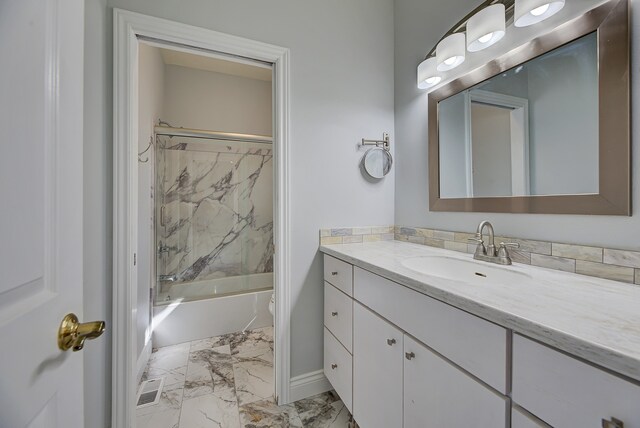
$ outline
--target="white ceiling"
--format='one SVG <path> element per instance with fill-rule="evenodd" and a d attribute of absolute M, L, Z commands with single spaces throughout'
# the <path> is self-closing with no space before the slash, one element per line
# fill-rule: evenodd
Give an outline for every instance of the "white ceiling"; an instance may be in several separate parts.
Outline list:
<path fill-rule="evenodd" d="M 251 65 L 236 61 L 232 61 L 214 57 L 194 54 L 180 51 L 160 48 L 161 55 L 165 64 L 174 65 L 214 72 L 243 77 L 258 80 L 271 82 L 272 78 L 272 70 L 270 66 Z"/>

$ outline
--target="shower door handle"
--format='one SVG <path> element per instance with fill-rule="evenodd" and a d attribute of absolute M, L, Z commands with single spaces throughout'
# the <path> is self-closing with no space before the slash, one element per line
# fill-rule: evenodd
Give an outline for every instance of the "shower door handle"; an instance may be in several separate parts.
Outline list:
<path fill-rule="evenodd" d="M 164 212 L 165 214 L 165 207 L 163 204 L 160 209 L 160 225 L 164 227 L 165 225 Z"/>

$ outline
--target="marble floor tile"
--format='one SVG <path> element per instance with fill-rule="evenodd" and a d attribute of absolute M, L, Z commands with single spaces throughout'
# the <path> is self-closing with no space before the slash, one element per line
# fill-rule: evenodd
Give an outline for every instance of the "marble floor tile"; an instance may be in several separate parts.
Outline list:
<path fill-rule="evenodd" d="M 303 428 L 301 419 L 293 405 L 278 406 L 273 399 L 267 399 L 243 405 L 239 408 L 241 425 L 245 428 L 269 428 L 273 427 L 292 428 Z"/>
<path fill-rule="evenodd" d="M 270 326 L 249 331 L 244 334 L 240 333 L 232 333 L 227 336 L 228 343 L 231 345 L 231 354 L 240 354 L 258 349 L 269 349 L 273 352 L 273 327 Z"/>
<path fill-rule="evenodd" d="M 161 348 L 151 354 L 148 369 L 146 375 L 148 379 L 163 377 L 165 378 L 165 385 L 184 382 L 185 378 L 190 347 L 190 343 L 183 343 L 185 344 L 174 345 Z"/>
<path fill-rule="evenodd" d="M 233 366 L 233 359 L 230 353 L 230 349 L 229 345 L 225 345 L 210 349 L 206 348 L 190 352 L 185 382 L 184 393 L 185 399 L 193 398 L 203 395 L 210 394 L 215 392 L 221 394 L 225 393 L 231 396 L 235 397 L 235 388 Z"/>
<path fill-rule="evenodd" d="M 269 349 L 258 349 L 250 352 L 246 352 L 242 354 L 234 355 L 233 369 L 235 380 L 236 392 L 238 399 L 239 405 L 241 405 L 267 399 L 272 399 L 274 394 L 273 352 Z"/>
<path fill-rule="evenodd" d="M 350 427 L 349 423 L 351 416 L 348 410 L 342 401 L 336 401 L 327 406 L 310 411 L 300 415 L 304 428 L 348 428 Z"/>
<path fill-rule="evenodd" d="M 240 424 L 238 406 L 236 399 L 227 395 L 220 396 L 215 393 L 204 395 L 198 397 L 184 400 L 180 417 L 179 428 L 240 428 Z"/>
<path fill-rule="evenodd" d="M 143 415 L 136 414 L 136 428 L 179 428 L 180 409 L 171 409 L 173 410 L 158 411 Z"/>
<path fill-rule="evenodd" d="M 207 338 L 205 339 L 192 341 L 190 347 L 190 352 L 201 350 L 210 349 L 216 348 L 229 343 L 227 336 L 217 336 L 215 337 Z"/>
<path fill-rule="evenodd" d="M 345 405 L 339 398 L 336 393 L 333 391 L 321 394 L 294 403 L 300 417 L 302 423 L 305 428 L 348 428 L 351 416 Z"/>
<path fill-rule="evenodd" d="M 333 391 L 330 391 L 297 401 L 294 404 L 299 414 L 303 414 L 312 410 L 315 410 L 329 406 L 333 403 L 340 400 L 339 396 Z"/>

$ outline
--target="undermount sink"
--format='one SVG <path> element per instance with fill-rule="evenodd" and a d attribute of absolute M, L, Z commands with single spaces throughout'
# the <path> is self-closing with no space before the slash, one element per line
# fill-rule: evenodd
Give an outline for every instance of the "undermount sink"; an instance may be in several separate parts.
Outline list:
<path fill-rule="evenodd" d="M 508 267 L 501 267 L 493 266 L 487 263 L 468 260 L 444 256 L 423 256 L 410 258 L 402 261 L 402 265 L 407 268 L 417 272 L 436 277 L 465 282 L 475 285 L 491 283 L 508 285 L 525 281 L 531 280 L 531 276 L 525 273 L 514 270 Z"/>

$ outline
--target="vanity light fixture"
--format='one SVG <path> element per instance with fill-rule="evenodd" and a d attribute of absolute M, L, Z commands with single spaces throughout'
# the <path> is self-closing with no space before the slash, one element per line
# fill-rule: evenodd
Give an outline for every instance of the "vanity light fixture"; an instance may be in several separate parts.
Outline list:
<path fill-rule="evenodd" d="M 417 72 L 417 85 L 419 89 L 426 89 L 437 84 L 441 81 L 441 77 L 438 75 L 437 68 L 437 62 L 436 57 L 430 57 L 421 62 L 418 67 Z"/>
<path fill-rule="evenodd" d="M 505 8 L 504 4 L 493 4 L 481 10 L 470 18 L 467 22 L 466 26 L 467 38 L 467 51 L 474 52 L 482 50 L 491 46 L 503 38 L 506 30 L 505 15 Z"/>
<path fill-rule="evenodd" d="M 437 70 L 440 71 L 446 71 L 454 69 L 465 61 L 465 55 L 466 51 L 465 46 L 465 33 L 456 33 L 448 36 L 441 41 L 436 48 Z"/>
<path fill-rule="evenodd" d="M 566 0 L 515 0 L 514 26 L 519 27 L 524 27 L 538 23 L 552 16 L 561 10 L 564 6 Z"/>

